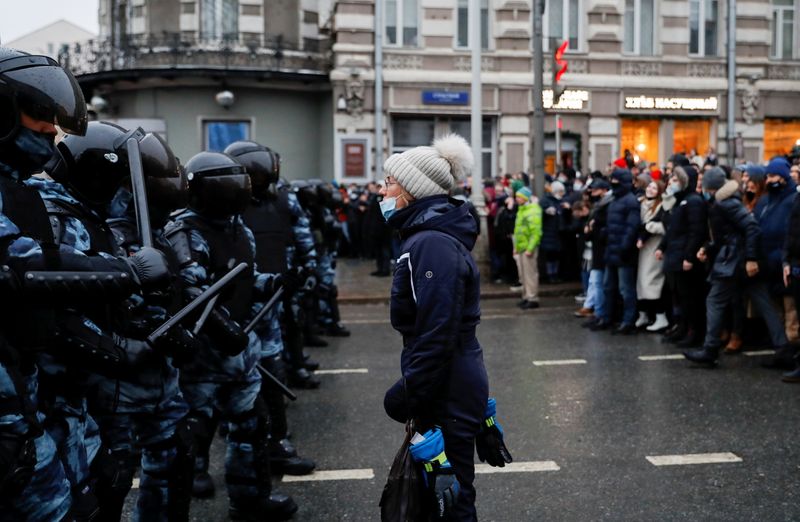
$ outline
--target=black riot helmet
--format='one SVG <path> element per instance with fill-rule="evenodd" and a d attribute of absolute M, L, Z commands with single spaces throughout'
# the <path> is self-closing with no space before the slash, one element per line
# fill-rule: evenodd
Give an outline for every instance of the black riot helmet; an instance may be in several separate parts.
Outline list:
<path fill-rule="evenodd" d="M 317 196 L 320 204 L 332 210 L 339 208 L 342 204 L 343 200 L 341 194 L 332 184 L 319 179 L 312 179 L 307 181 L 316 188 Z"/>
<path fill-rule="evenodd" d="M 34 119 L 58 125 L 65 133 L 81 135 L 86 132 L 88 120 L 86 104 L 83 94 L 74 76 L 50 57 L 33 55 L 12 49 L 0 47 L 0 143 L 13 139 L 19 130 L 22 113 Z"/>
<path fill-rule="evenodd" d="M 110 122 L 93 121 L 89 123 L 85 136 L 65 136 L 57 146 L 57 152 L 47 168 L 48 174 L 63 185 L 79 200 L 102 213 L 120 189 L 130 190 L 130 168 L 127 149 L 127 141 L 132 138 L 138 141 L 151 219 L 158 226 L 163 225 L 171 211 L 186 205 L 188 193 L 188 182 L 185 174 L 173 152 L 158 134 L 144 132 L 140 127 L 130 131 Z"/>
<path fill-rule="evenodd" d="M 319 201 L 316 186 L 307 180 L 294 180 L 290 183 L 292 188 L 295 192 L 300 203 L 307 210 L 312 210 L 318 205 Z"/>
<path fill-rule="evenodd" d="M 270 185 L 277 183 L 280 175 L 280 159 L 278 154 L 267 147 L 252 141 L 238 141 L 230 144 L 223 152 L 232 157 L 246 169 L 251 179 L 253 194 L 263 194 Z"/>
<path fill-rule="evenodd" d="M 243 212 L 249 204 L 252 194 L 251 181 L 246 169 L 231 157 L 226 154 L 217 152 L 201 152 L 190 159 L 185 166 L 189 181 L 190 193 L 190 200 L 189 207 L 204 216 L 217 219 L 226 218 Z"/>

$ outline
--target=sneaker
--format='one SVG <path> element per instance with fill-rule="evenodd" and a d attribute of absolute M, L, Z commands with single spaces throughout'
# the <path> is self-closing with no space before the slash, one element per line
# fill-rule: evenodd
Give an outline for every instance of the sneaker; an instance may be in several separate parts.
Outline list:
<path fill-rule="evenodd" d="M 602 331 L 610 329 L 612 325 L 610 323 L 603 320 L 598 320 L 588 327 L 591 331 Z"/>
<path fill-rule="evenodd" d="M 647 313 L 645 312 L 639 312 L 639 316 L 636 322 L 635 323 L 635 328 L 642 328 L 650 324 L 650 320 Z"/>
<path fill-rule="evenodd" d="M 667 319 L 665 314 L 656 314 L 656 320 L 646 328 L 647 332 L 656 333 L 666 329 L 669 325 L 669 321 Z"/>
<path fill-rule="evenodd" d="M 517 285 L 519 286 L 512 286 L 510 287 L 510 291 L 514 293 L 520 293 L 522 292 L 524 288 L 522 285 Z"/>
<path fill-rule="evenodd" d="M 576 304 L 580 304 L 579 305 L 584 303 L 586 299 L 586 295 L 584 294 L 580 294 L 574 297 L 574 299 Z"/>
<path fill-rule="evenodd" d="M 593 317 L 593 309 L 589 308 L 582 308 L 573 313 L 574 317 L 579 318 L 588 318 Z"/>
<path fill-rule="evenodd" d="M 540 307 L 538 301 L 525 301 L 525 303 L 521 306 L 520 307 L 521 309 L 526 310 L 536 309 Z"/>

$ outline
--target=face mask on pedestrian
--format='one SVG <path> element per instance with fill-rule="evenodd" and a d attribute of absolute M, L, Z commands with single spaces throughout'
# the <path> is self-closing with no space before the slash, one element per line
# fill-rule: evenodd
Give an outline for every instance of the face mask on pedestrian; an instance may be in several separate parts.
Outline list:
<path fill-rule="evenodd" d="M 680 184 L 678 183 L 670 183 L 666 191 L 667 195 L 673 196 L 681 192 L 682 188 Z"/>
<path fill-rule="evenodd" d="M 600 194 L 592 194 L 590 197 L 590 201 L 595 202 L 595 203 L 600 201 L 601 200 L 603 196 Z"/>
<path fill-rule="evenodd" d="M 622 183 L 616 182 L 612 182 L 612 191 L 615 196 L 617 196 L 623 193 L 625 189 L 625 188 Z"/>
<path fill-rule="evenodd" d="M 583 190 L 583 184 L 584 183 L 577 181 L 573 183 L 573 191 L 578 192 Z"/>
<path fill-rule="evenodd" d="M 745 194 L 745 196 L 748 201 L 752 201 L 754 200 L 756 196 L 755 192 L 751 191 L 746 191 Z"/>
<path fill-rule="evenodd" d="M 783 183 L 780 181 L 774 181 L 767 184 L 768 190 L 773 193 L 780 192 L 783 188 Z"/>
<path fill-rule="evenodd" d="M 705 201 L 710 201 L 713 199 L 714 195 L 707 191 L 703 190 L 702 195 Z"/>
<path fill-rule="evenodd" d="M 396 213 L 397 197 L 384 197 L 379 203 L 382 215 L 387 221 L 392 215 Z"/>

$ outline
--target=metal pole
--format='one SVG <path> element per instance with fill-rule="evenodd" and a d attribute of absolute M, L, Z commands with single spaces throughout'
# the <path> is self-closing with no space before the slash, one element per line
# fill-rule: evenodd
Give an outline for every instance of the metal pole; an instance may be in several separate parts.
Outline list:
<path fill-rule="evenodd" d="M 481 72 L 481 25 L 480 21 L 481 15 L 481 0 L 470 0 L 468 12 L 469 40 L 471 52 L 471 69 L 472 73 L 470 98 L 471 104 L 471 146 L 475 162 L 472 174 L 472 185 L 471 200 L 478 209 L 484 207 L 483 190 L 482 156 L 481 152 L 482 146 L 482 95 Z"/>
<path fill-rule="evenodd" d="M 543 0 L 533 0 L 532 10 L 533 28 L 533 47 L 534 51 L 533 64 L 534 85 L 533 90 L 533 134 L 532 138 L 533 158 L 533 164 L 531 170 L 532 177 L 531 182 L 534 193 L 539 197 L 544 196 L 544 119 L 545 115 L 542 96 L 543 88 L 543 28 L 542 24 L 543 8 Z"/>
<path fill-rule="evenodd" d="M 374 86 L 375 90 L 374 94 L 375 104 L 374 108 L 375 136 L 375 171 L 376 181 L 382 182 L 383 178 L 383 160 L 384 156 L 383 129 L 383 56 L 382 52 L 383 40 L 383 18 L 384 0 L 376 0 L 374 13 L 375 17 L 374 41 L 375 45 L 374 54 L 374 71 L 375 77 Z"/>
<path fill-rule="evenodd" d="M 736 114 L 735 116 L 736 95 L 736 0 L 728 0 L 728 33 L 727 37 L 728 49 L 728 82 L 727 105 L 727 151 L 728 165 L 733 166 L 736 160 L 735 153 L 735 142 L 736 138 L 735 129 Z"/>
<path fill-rule="evenodd" d="M 561 151 L 562 147 L 561 140 L 561 114 L 555 114 L 555 155 L 554 168 L 555 170 L 554 175 L 557 174 L 561 166 L 561 161 L 562 155 Z M 554 106 L 556 101 L 554 98 Z"/>

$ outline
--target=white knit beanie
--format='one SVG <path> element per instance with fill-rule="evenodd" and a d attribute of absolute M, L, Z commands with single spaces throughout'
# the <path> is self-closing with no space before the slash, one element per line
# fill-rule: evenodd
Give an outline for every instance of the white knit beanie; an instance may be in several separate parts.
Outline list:
<path fill-rule="evenodd" d="M 421 146 L 390 156 L 384 164 L 384 173 L 393 176 L 403 189 L 416 199 L 434 195 L 448 194 L 455 185 L 457 181 L 465 176 L 471 171 L 474 161 L 471 149 L 464 138 L 455 134 L 450 134 L 434 141 L 433 146 Z"/>

